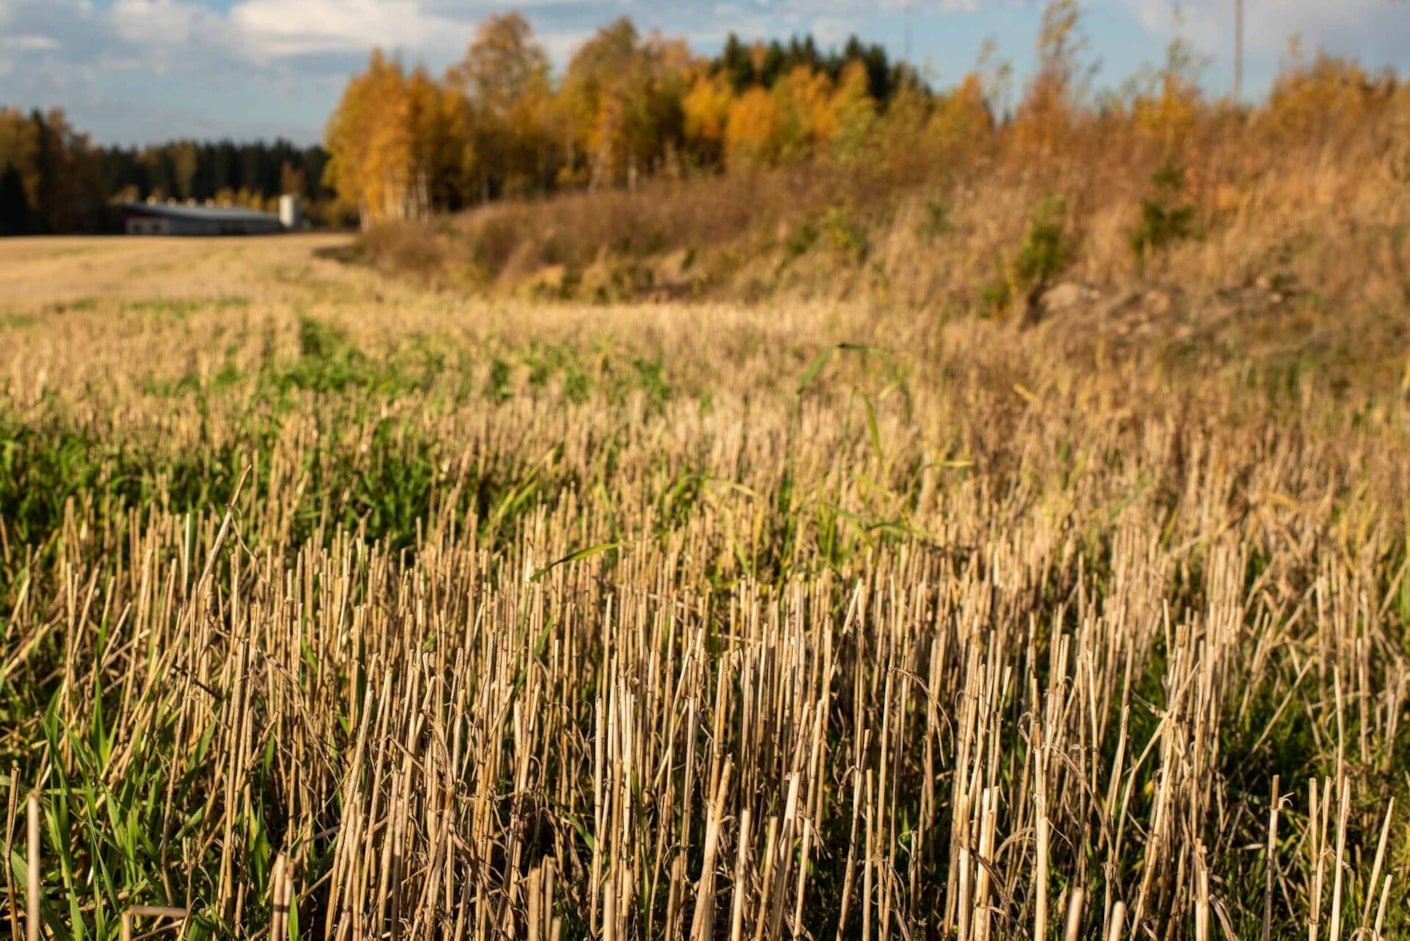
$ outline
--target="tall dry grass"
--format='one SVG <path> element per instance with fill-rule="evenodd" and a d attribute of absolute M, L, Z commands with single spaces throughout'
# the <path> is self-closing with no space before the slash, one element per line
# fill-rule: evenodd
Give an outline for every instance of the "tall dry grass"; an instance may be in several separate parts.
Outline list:
<path fill-rule="evenodd" d="M 1067 62 L 1070 78 L 1056 90 L 1029 89 L 1012 120 L 946 128 L 942 106 L 900 102 L 883 116 L 862 157 L 825 156 L 768 170 L 650 182 L 636 192 L 606 191 L 496 204 L 428 224 L 373 231 L 363 250 L 380 269 L 498 296 L 605 302 L 672 299 L 743 301 L 848 301 L 951 317 L 1019 315 L 1028 322 L 1046 315 L 1044 293 L 1061 282 L 1076 282 L 1114 305 L 1133 291 L 1177 296 L 1166 320 L 1200 322 L 1259 313 L 1273 295 L 1286 323 L 1272 326 L 1256 315 L 1258 343 L 1290 346 L 1325 361 L 1355 359 L 1367 348 L 1397 348 L 1405 340 L 1403 311 L 1410 282 L 1410 92 L 1393 77 L 1371 76 L 1354 63 L 1325 57 L 1288 63 L 1267 99 L 1245 108 L 1201 96 L 1188 49 L 1175 47 L 1165 70 L 1134 78 L 1120 94 L 1081 95 L 1079 61 Z M 1031 258 L 1031 234 L 1044 224 L 1056 224 L 1064 250 L 1048 265 Z M 1391 363 L 1376 367 L 1384 379 L 1399 368 Z"/>
<path fill-rule="evenodd" d="M 1009 324 L 900 317 L 853 305 L 550 307 L 461 300 L 311 257 L 311 242 L 86 243 L 12 278 L 3 317 L 0 477 L 0 754 L 4 767 L 4 914 L 14 932 L 111 937 L 179 924 L 187 937 L 1204 938 L 1393 938 L 1406 930 L 1406 753 L 1410 412 L 1399 397 L 1199 346 L 1174 359 L 1156 343 L 1071 342 L 1057 321 L 1023 332 Z M 122 275 L 124 292 L 73 297 L 76 286 Z"/>

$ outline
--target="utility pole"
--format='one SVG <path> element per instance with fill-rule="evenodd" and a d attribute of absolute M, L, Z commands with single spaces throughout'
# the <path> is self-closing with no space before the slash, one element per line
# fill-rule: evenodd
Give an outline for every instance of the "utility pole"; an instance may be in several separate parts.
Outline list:
<path fill-rule="evenodd" d="M 1244 0 L 1235 0 L 1235 46 L 1234 69 L 1234 98 L 1237 103 L 1242 100 L 1243 69 L 1244 65 Z"/>

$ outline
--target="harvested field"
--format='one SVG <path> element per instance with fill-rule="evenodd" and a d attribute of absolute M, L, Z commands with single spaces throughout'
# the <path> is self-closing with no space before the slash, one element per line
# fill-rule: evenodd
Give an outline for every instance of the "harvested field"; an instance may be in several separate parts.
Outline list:
<path fill-rule="evenodd" d="M 1410 738 L 1403 727 L 1410 697 L 1410 405 L 1385 382 L 1346 383 L 1198 331 L 1117 341 L 1097 315 L 1054 316 L 1036 327 L 836 304 L 575 306 L 464 299 L 328 260 L 338 236 L 258 240 L 14 240 L 0 244 L 0 776 L 5 848 L 0 917 L 16 931 L 34 902 L 53 936 L 112 938 L 180 924 L 186 937 L 549 938 L 1395 938 L 1410 930 Z M 181 909 L 183 920 L 144 915 L 140 905 Z"/>

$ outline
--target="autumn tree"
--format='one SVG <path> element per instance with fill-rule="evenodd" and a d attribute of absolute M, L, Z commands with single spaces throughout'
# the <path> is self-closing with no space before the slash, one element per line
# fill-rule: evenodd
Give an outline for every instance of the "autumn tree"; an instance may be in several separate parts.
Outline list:
<path fill-rule="evenodd" d="M 466 97 L 474 157 L 473 168 L 478 198 L 485 200 L 505 194 L 541 190 L 552 185 L 556 163 L 553 142 L 554 113 L 548 56 L 534 39 L 529 22 L 517 12 L 488 18 L 480 27 L 463 60 L 446 74 L 449 84 Z"/>
<path fill-rule="evenodd" d="M 1059 146 L 1067 134 L 1077 114 L 1079 87 L 1083 78 L 1080 61 L 1085 44 L 1079 29 L 1081 14 L 1078 0 L 1048 0 L 1045 6 L 1038 41 L 1038 67 L 1017 110 L 1013 127 L 1014 139 L 1020 151 L 1047 153 Z"/>
<path fill-rule="evenodd" d="M 424 69 L 418 69 L 409 78 L 406 85 L 408 134 L 410 141 L 410 175 L 415 214 L 423 216 L 434 210 L 455 210 L 465 204 L 473 163 L 473 150 L 469 107 L 463 97 L 444 85 L 436 82 Z"/>
<path fill-rule="evenodd" d="M 1374 79 L 1356 62 L 1322 53 L 1309 63 L 1295 47 L 1273 83 L 1262 128 L 1278 141 L 1311 140 L 1326 143 L 1340 132 L 1349 137 L 1364 135 L 1367 119 L 1394 100 L 1395 83 L 1393 78 Z"/>
<path fill-rule="evenodd" d="M 981 154 L 988 150 L 994 136 L 995 123 L 987 102 L 983 84 L 978 74 L 969 73 L 958 87 L 945 94 L 937 96 L 930 119 L 926 125 L 927 148 L 937 161 L 947 164 L 955 163 L 963 154 Z"/>
<path fill-rule="evenodd" d="M 836 94 L 828 76 L 805 65 L 797 65 L 767 90 L 760 86 L 749 88 L 733 104 L 726 127 L 725 146 L 728 163 L 733 168 L 773 164 L 809 158 L 836 136 L 844 120 L 853 145 L 860 145 L 859 136 L 865 133 L 874 106 L 866 91 L 864 76 L 859 69 L 850 73 L 849 85 Z"/>
<path fill-rule="evenodd" d="M 734 90 L 729 76 L 723 72 L 697 74 L 682 102 L 684 143 L 689 152 L 701 165 L 718 166 L 724 159 L 726 133 L 732 108 L 735 101 Z"/>
<path fill-rule="evenodd" d="M 1132 116 L 1135 128 L 1142 136 L 1156 140 L 1168 156 L 1177 150 L 1182 142 L 1187 141 L 1197 122 L 1202 106 L 1202 97 L 1198 82 L 1198 61 L 1187 42 L 1177 38 L 1167 46 L 1166 63 L 1147 88 L 1135 96 L 1132 106 Z"/>
<path fill-rule="evenodd" d="M 871 96 L 869 78 L 865 64 L 857 59 L 844 68 L 830 101 L 831 147 L 833 154 L 846 164 L 861 160 L 873 149 L 877 116 L 877 101 Z"/>
<path fill-rule="evenodd" d="M 92 230 L 100 227 L 105 210 L 105 184 L 100 154 L 91 146 L 88 137 L 73 129 L 62 110 L 23 112 L 17 109 L 0 109 L 0 172 L 5 173 L 7 228 L 14 227 L 27 232 L 48 233 Z"/>
<path fill-rule="evenodd" d="M 377 221 L 422 218 L 434 208 L 454 208 L 456 195 L 461 191 L 469 146 L 463 100 L 419 69 L 408 76 L 399 62 L 387 59 L 379 50 L 374 50 L 367 69 L 351 79 L 325 133 L 330 158 L 325 177 L 348 205 L 355 206 L 364 227 Z"/>
<path fill-rule="evenodd" d="M 383 217 L 392 205 L 399 202 L 404 183 L 395 176 L 395 168 L 410 163 L 409 141 L 397 139 L 396 131 L 405 121 L 398 113 L 403 103 L 404 78 L 399 63 L 390 62 L 378 48 L 372 52 L 367 69 L 350 80 L 325 132 L 325 143 L 330 153 L 330 161 L 325 171 L 325 180 L 338 191 L 340 200 L 355 208 L 364 228 Z"/>
<path fill-rule="evenodd" d="M 639 175 L 661 167 L 680 145 L 684 120 L 682 105 L 693 60 L 685 44 L 678 41 L 666 41 L 654 35 L 643 41 L 629 19 L 623 17 L 600 30 L 579 49 L 567 67 L 560 99 L 568 144 L 568 179 L 586 183 L 590 189 L 609 184 L 633 184 Z"/>
<path fill-rule="evenodd" d="M 20 172 L 13 163 L 7 163 L 0 175 L 0 235 L 22 235 L 28 230 L 30 209 Z"/>
<path fill-rule="evenodd" d="M 773 93 L 778 117 L 778 155 L 780 160 L 796 160 L 813 155 L 818 144 L 831 138 L 836 127 L 832 104 L 832 83 L 826 74 L 801 65 L 796 67 L 774 85 Z"/>
<path fill-rule="evenodd" d="M 731 171 L 772 164 L 778 159 L 779 123 L 774 96 L 766 89 L 756 86 L 745 91 L 734 103 L 730 111 L 725 133 L 726 164 Z"/>

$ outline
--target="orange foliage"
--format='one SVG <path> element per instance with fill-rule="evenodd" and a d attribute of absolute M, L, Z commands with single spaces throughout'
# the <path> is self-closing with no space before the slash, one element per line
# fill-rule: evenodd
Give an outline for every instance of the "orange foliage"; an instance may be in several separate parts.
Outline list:
<path fill-rule="evenodd" d="M 1077 32 L 1079 12 L 1076 0 L 1051 0 L 1045 8 L 1038 42 L 1039 62 L 1038 69 L 1018 107 L 1012 129 L 1013 144 L 1019 152 L 1045 155 L 1062 146 L 1077 116 L 1076 83 L 1078 76 L 1077 58 L 1082 44 Z"/>
<path fill-rule="evenodd" d="M 681 129 L 681 106 L 692 65 L 691 55 L 683 43 L 666 41 L 654 35 L 642 41 L 630 20 L 623 18 L 598 31 L 574 56 L 568 67 L 560 97 L 571 154 L 565 176 L 571 182 L 586 182 L 590 189 L 609 184 L 634 185 L 639 175 L 662 168 Z"/>
<path fill-rule="evenodd" d="M 838 105 L 853 110 L 847 117 L 855 124 L 864 105 L 855 99 L 855 86 L 840 98 L 835 98 L 831 81 L 826 74 L 814 71 L 806 66 L 797 66 L 782 78 L 769 90 L 753 86 L 733 102 L 726 127 L 725 144 L 727 161 L 730 166 L 769 165 L 813 156 L 819 145 L 832 139 L 839 129 Z"/>
<path fill-rule="evenodd" d="M 1282 138 L 1325 139 L 1339 129 L 1351 130 L 1361 126 L 1368 115 L 1392 100 L 1395 85 L 1393 79 L 1375 81 L 1355 62 L 1322 54 L 1310 64 L 1294 63 L 1279 76 L 1271 93 L 1264 124 L 1274 135 Z"/>
<path fill-rule="evenodd" d="M 727 165 L 732 169 L 772 164 L 778 157 L 779 120 L 774 95 L 758 86 L 746 90 L 734 103 L 730 111 L 726 129 L 725 144 Z"/>
<path fill-rule="evenodd" d="M 682 101 L 684 139 L 687 146 L 699 152 L 707 161 L 714 162 L 722 156 L 731 110 L 735 100 L 733 90 L 724 75 L 698 75 Z"/>
<path fill-rule="evenodd" d="M 365 226 L 377 221 L 422 218 L 431 211 L 433 193 L 456 186 L 466 152 L 464 102 L 420 69 L 407 76 L 399 62 L 387 60 L 379 50 L 373 51 L 367 70 L 352 79 L 330 121 L 325 136 L 331 159 L 326 172 L 328 181 L 339 190 L 340 198 L 356 208 Z"/>
<path fill-rule="evenodd" d="M 832 84 L 826 74 L 816 72 L 805 66 L 797 66 L 774 86 L 773 92 L 778 118 L 778 159 L 789 160 L 812 156 L 817 144 L 830 138 L 836 127 L 835 117 L 831 108 Z"/>
<path fill-rule="evenodd" d="M 430 211 L 564 187 L 628 187 L 649 176 L 675 176 L 683 169 L 739 171 L 812 160 L 841 164 L 847 173 L 864 168 L 877 187 L 895 188 L 957 179 L 987 164 L 1053 180 L 1100 162 L 1107 180 L 1122 175 L 1139 194 L 1158 165 L 1179 168 L 1186 201 L 1227 205 L 1238 198 L 1229 181 L 1277 148 L 1360 141 L 1407 97 L 1391 79 L 1372 78 L 1353 62 L 1323 56 L 1308 64 L 1294 63 L 1278 79 L 1266 105 L 1251 108 L 1204 98 L 1197 78 L 1197 58 L 1182 41 L 1171 42 L 1164 68 L 1097 102 L 1089 92 L 1078 0 L 1046 0 L 1035 71 L 1010 121 L 1001 125 L 992 110 L 1007 86 L 1002 68 L 990 82 L 971 73 L 955 88 L 934 92 L 905 69 L 883 70 L 870 58 L 848 61 L 762 44 L 711 63 L 696 57 L 684 42 L 641 35 L 626 17 L 599 29 L 574 55 L 557 87 L 526 20 L 517 14 L 493 17 L 482 26 L 463 59 L 440 84 L 374 52 L 366 70 L 353 78 L 328 126 L 329 179 L 366 221 L 423 216 Z M 1393 172 L 1410 163 L 1409 150 L 1386 159 Z"/>
<path fill-rule="evenodd" d="M 938 100 L 926 130 L 930 145 L 942 158 L 951 160 L 963 150 L 980 151 L 985 150 L 994 133 L 994 122 L 985 99 L 984 91 L 979 75 L 970 72 L 956 90 Z"/>

